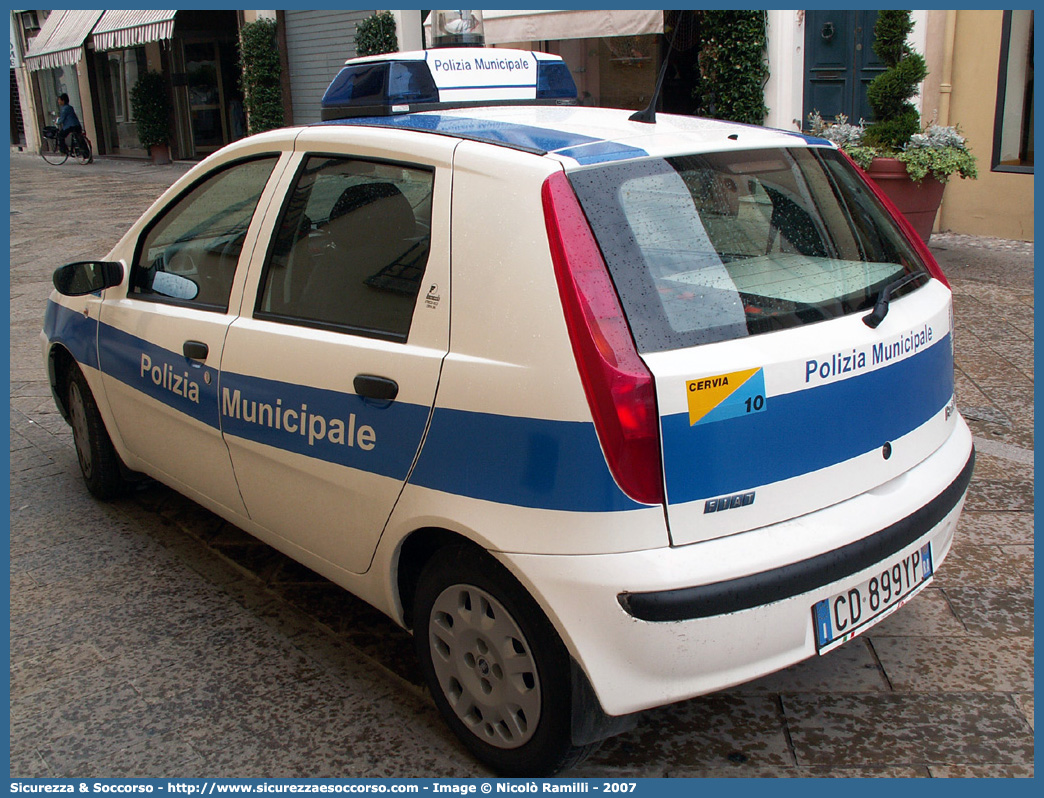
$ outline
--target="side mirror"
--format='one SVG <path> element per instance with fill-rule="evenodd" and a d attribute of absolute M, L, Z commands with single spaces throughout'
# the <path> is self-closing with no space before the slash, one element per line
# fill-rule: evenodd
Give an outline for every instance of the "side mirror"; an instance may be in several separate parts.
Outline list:
<path fill-rule="evenodd" d="M 60 294 L 67 296 L 81 296 L 119 285 L 123 279 L 123 266 L 120 262 L 86 261 L 67 264 L 56 269 L 53 275 L 53 285 Z"/>

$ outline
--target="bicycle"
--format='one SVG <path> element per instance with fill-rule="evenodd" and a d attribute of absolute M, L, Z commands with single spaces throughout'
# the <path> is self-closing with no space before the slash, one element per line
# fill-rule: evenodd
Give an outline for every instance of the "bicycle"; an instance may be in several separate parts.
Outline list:
<path fill-rule="evenodd" d="M 82 132 L 72 134 L 70 138 L 70 146 L 65 145 L 57 125 L 48 125 L 43 128 L 42 136 L 41 157 L 48 163 L 54 165 L 61 165 L 68 159 L 71 153 L 78 162 L 85 165 L 93 162 L 93 147 L 88 137 Z"/>

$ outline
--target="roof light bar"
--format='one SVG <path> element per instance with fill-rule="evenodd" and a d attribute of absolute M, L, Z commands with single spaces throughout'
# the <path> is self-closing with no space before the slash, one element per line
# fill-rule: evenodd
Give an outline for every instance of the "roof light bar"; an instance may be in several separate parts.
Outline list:
<path fill-rule="evenodd" d="M 350 59 L 330 84 L 322 100 L 322 120 L 330 120 L 364 116 L 382 116 L 419 111 L 474 106 L 525 104 L 577 104 L 577 91 L 571 73 L 560 57 L 543 53 L 505 49 L 469 48 L 445 48 L 433 50 Z"/>

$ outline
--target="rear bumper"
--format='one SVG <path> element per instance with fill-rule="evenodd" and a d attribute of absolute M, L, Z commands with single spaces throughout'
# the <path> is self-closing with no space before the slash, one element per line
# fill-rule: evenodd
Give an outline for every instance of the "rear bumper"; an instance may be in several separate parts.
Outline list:
<path fill-rule="evenodd" d="M 884 562 L 908 555 L 931 542 L 936 568 L 949 552 L 973 467 L 974 456 L 970 431 L 959 417 L 949 438 L 934 454 L 893 481 L 844 502 L 786 522 L 740 534 L 679 547 L 601 556 L 500 555 L 540 602 L 588 678 L 606 714 L 622 715 L 682 700 L 759 678 L 817 654 L 812 609 L 818 602 L 869 579 Z"/>
<path fill-rule="evenodd" d="M 619 595 L 620 605 L 631 615 L 639 620 L 658 622 L 689 620 L 736 612 L 787 599 L 845 579 L 892 557 L 924 537 L 942 522 L 963 499 L 972 476 L 975 456 L 973 450 L 960 474 L 946 489 L 926 505 L 910 515 L 870 536 L 829 552 L 778 568 L 722 582 L 673 590 Z"/>

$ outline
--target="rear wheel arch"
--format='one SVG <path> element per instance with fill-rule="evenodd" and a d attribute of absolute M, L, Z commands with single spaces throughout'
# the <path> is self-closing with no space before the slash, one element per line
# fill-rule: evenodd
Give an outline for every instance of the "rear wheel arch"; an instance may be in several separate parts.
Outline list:
<path fill-rule="evenodd" d="M 465 536 L 443 528 L 432 527 L 415 530 L 400 545 L 397 559 L 396 578 L 397 593 L 401 608 L 403 624 L 409 629 L 413 630 L 413 605 L 420 576 L 425 566 L 438 551 L 448 547 L 473 547 L 477 550 L 485 552 L 484 548 Z"/>

